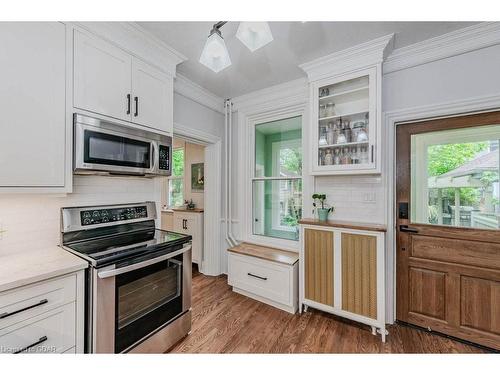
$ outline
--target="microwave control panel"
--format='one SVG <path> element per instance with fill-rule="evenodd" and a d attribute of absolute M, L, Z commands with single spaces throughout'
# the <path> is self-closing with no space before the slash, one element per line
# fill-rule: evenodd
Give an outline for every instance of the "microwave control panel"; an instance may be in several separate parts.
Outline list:
<path fill-rule="evenodd" d="M 134 207 L 105 209 L 91 210 L 81 211 L 80 215 L 81 221 L 82 226 L 111 222 L 124 221 L 142 218 L 146 218 L 148 215 L 146 206 L 138 206 Z"/>
<path fill-rule="evenodd" d="M 170 147 L 162 145 L 159 145 L 159 169 L 162 170 L 169 170 L 170 168 Z"/>

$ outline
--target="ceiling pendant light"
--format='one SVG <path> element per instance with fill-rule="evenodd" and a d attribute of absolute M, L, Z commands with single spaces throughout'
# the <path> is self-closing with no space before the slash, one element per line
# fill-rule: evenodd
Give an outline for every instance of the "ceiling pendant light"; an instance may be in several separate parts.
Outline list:
<path fill-rule="evenodd" d="M 273 41 L 273 37 L 269 26 L 267 22 L 240 22 L 236 35 L 239 40 L 252 52 L 260 48 Z"/>
<path fill-rule="evenodd" d="M 222 70 L 231 65 L 231 62 L 228 51 L 221 33 L 219 29 L 226 23 L 226 21 L 222 21 L 213 25 L 213 27 L 207 40 L 199 60 L 201 63 L 216 73 Z"/>

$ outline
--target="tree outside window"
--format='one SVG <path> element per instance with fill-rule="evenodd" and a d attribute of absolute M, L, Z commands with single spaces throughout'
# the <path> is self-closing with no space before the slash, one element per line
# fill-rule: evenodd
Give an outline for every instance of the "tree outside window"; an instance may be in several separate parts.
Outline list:
<path fill-rule="evenodd" d="M 172 174 L 168 181 L 168 207 L 178 207 L 183 205 L 184 201 L 184 158 L 185 160 L 184 148 L 179 148 L 173 150 L 172 157 Z"/>

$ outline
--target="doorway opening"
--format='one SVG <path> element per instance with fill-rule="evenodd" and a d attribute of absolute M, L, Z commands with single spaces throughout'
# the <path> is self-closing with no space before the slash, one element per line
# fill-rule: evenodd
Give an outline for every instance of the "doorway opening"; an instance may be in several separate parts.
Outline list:
<path fill-rule="evenodd" d="M 173 139 L 172 176 L 166 179 L 161 188 L 162 229 L 189 234 L 193 237 L 192 243 L 193 247 L 192 254 L 193 263 L 201 273 L 214 276 L 221 273 L 220 237 L 221 178 L 221 139 L 210 134 L 183 127 L 176 124 Z"/>

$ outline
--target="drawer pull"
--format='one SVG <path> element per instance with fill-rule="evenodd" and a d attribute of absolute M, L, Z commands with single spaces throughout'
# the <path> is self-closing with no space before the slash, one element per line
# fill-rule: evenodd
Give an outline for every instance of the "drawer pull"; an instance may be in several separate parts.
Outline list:
<path fill-rule="evenodd" d="M 47 336 L 43 336 L 39 338 L 37 342 L 31 344 L 21 349 L 14 352 L 12 353 L 14 354 L 18 354 L 28 350 L 29 349 L 46 341 L 47 341 Z"/>
<path fill-rule="evenodd" d="M 266 281 L 267 279 L 267 277 L 262 277 L 251 273 L 247 273 L 247 275 L 252 277 L 260 279 Z"/>
<path fill-rule="evenodd" d="M 48 303 L 48 300 L 46 299 L 42 299 L 41 301 L 37 303 L 27 307 L 11 312 L 7 312 L 0 314 L 0 319 L 2 319 L 21 312 L 37 307 L 42 305 Z"/>

